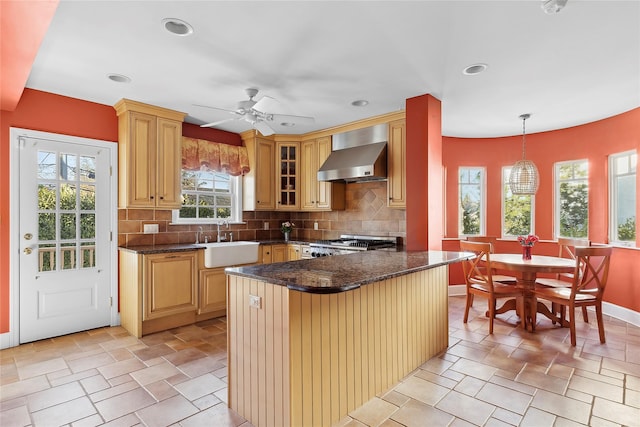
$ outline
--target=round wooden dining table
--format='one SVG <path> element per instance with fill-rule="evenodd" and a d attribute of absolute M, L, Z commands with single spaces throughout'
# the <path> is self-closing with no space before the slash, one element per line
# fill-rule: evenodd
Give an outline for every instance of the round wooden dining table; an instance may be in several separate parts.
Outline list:
<path fill-rule="evenodd" d="M 538 313 L 542 314 L 554 322 L 560 321 L 548 308 L 547 306 L 537 301 L 534 292 L 536 279 L 538 273 L 561 273 L 574 272 L 576 261 L 572 259 L 548 256 L 536 255 L 532 255 L 531 260 L 524 260 L 521 254 L 511 254 L 497 253 L 490 255 L 490 261 L 493 269 L 504 270 L 518 272 L 516 285 L 524 289 L 525 308 L 526 313 Z M 496 310 L 496 314 L 503 313 L 507 311 L 516 309 L 516 304 L 515 300 L 507 300 L 503 306 Z M 524 314 L 526 317 L 527 330 L 535 331 L 535 316 Z M 531 311 L 531 307 L 536 307 L 535 312 Z"/>

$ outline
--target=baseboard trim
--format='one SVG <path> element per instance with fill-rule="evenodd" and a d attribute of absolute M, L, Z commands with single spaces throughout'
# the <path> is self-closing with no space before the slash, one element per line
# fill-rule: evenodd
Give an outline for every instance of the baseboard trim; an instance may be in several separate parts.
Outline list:
<path fill-rule="evenodd" d="M 634 325 L 640 327 L 640 313 L 635 311 L 606 302 L 603 302 L 603 314 L 607 315 Z M 466 293 L 466 285 L 449 285 L 449 296 L 464 296 Z"/>

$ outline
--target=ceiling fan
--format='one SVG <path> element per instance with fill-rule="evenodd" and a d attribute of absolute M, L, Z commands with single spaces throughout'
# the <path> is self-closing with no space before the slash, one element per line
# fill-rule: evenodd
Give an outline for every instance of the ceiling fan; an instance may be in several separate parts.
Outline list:
<path fill-rule="evenodd" d="M 230 110 L 202 105 L 198 106 L 224 111 L 237 116 L 237 117 L 221 120 L 201 125 L 201 127 L 213 127 L 229 121 L 242 120 L 246 121 L 252 124 L 253 128 L 257 130 L 264 136 L 268 136 L 275 133 L 271 125 L 273 123 L 288 126 L 292 126 L 296 124 L 310 124 L 314 123 L 314 118 L 310 117 L 279 114 L 273 113 L 273 108 L 278 106 L 278 101 L 268 96 L 263 96 L 258 102 L 253 99 L 259 91 L 257 88 L 247 88 L 245 91 L 249 99 L 238 102 L 238 106 L 236 110 Z"/>

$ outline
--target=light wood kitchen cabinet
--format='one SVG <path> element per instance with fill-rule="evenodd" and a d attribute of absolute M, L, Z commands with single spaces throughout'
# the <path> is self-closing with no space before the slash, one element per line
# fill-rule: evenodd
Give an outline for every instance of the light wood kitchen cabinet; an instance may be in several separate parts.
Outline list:
<path fill-rule="evenodd" d="M 306 211 L 318 211 L 341 210 L 345 209 L 345 183 L 337 183 L 318 181 L 317 177 L 317 173 L 320 167 L 331 153 L 331 137 L 327 136 L 311 140 L 303 141 L 300 148 L 301 166 L 301 210 Z"/>
<path fill-rule="evenodd" d="M 224 267 L 200 270 L 199 279 L 199 295 L 198 314 L 212 313 L 217 315 L 213 317 L 225 315 L 226 311 L 226 276 Z"/>
<path fill-rule="evenodd" d="M 288 244 L 275 244 L 273 245 L 260 245 L 260 255 L 261 263 L 265 264 L 277 262 L 284 262 L 288 260 Z"/>
<path fill-rule="evenodd" d="M 300 144 L 297 142 L 276 142 L 276 174 L 277 202 L 276 209 L 292 211 L 299 210 L 300 204 L 298 195 L 299 191 L 299 178 L 300 160 L 299 156 Z"/>
<path fill-rule="evenodd" d="M 275 210 L 276 206 L 276 199 L 275 184 L 276 180 L 275 159 L 275 141 L 258 136 L 255 131 L 242 133 L 243 144 L 247 147 L 250 165 L 250 171 L 243 176 L 243 209 L 251 211 L 260 210 Z"/>
<path fill-rule="evenodd" d="M 287 257 L 287 261 L 301 260 L 301 245 L 297 244 L 288 244 L 287 247 L 288 256 Z"/>
<path fill-rule="evenodd" d="M 178 209 L 181 205 L 181 159 L 182 123 L 186 114 L 125 99 L 123 99 L 114 105 L 119 119 L 119 208 L 128 208 Z"/>
<path fill-rule="evenodd" d="M 388 179 L 387 183 L 388 191 L 388 207 L 406 209 L 406 132 L 405 119 L 400 120 L 389 122 L 389 137 L 387 154 L 388 158 Z"/>
<path fill-rule="evenodd" d="M 197 273 L 197 250 L 164 253 L 142 254 L 120 250 L 120 310 L 122 326 L 133 335 L 137 337 L 183 325 L 195 323 L 198 300 L 197 289 L 198 282 Z"/>

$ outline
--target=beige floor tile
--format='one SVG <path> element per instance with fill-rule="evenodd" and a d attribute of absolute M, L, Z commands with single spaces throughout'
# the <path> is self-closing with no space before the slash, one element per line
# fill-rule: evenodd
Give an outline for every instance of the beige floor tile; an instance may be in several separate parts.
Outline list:
<path fill-rule="evenodd" d="M 85 391 L 77 381 L 31 394 L 27 398 L 30 411 L 34 412 L 85 396 Z"/>
<path fill-rule="evenodd" d="M 421 379 L 416 377 L 409 377 L 396 386 L 393 390 L 429 405 L 433 405 L 437 402 L 449 392 L 449 389 Z"/>
<path fill-rule="evenodd" d="M 483 425 L 490 417 L 495 410 L 495 406 L 454 391 L 451 391 L 435 405 L 436 408 L 476 425 Z"/>
<path fill-rule="evenodd" d="M 584 402 L 573 399 L 543 390 L 539 390 L 534 397 L 531 406 L 583 424 L 588 424 L 591 406 Z"/>
<path fill-rule="evenodd" d="M 130 381 L 109 388 L 92 394 L 89 396 L 92 402 L 96 403 L 122 394 L 136 389 L 140 387 L 138 383 L 130 379 Z"/>
<path fill-rule="evenodd" d="M 476 398 L 493 405 L 521 415 L 524 415 L 533 397 L 529 394 L 523 393 L 498 385 L 490 383 L 486 383 L 482 389 L 476 394 Z"/>
<path fill-rule="evenodd" d="M 165 379 L 180 373 L 178 369 L 170 363 L 165 362 L 160 364 L 139 370 L 130 373 L 131 377 L 143 386 L 157 381 Z"/>
<path fill-rule="evenodd" d="M 134 426 L 138 427 L 138 426 L 142 427 L 141 421 L 139 419 L 135 414 L 131 413 L 104 424 L 103 427 L 129 427 Z"/>
<path fill-rule="evenodd" d="M 180 422 L 180 427 L 198 427 L 205 426 L 228 427 L 236 427 L 241 425 L 245 422 L 244 418 L 239 415 L 231 409 L 227 408 L 225 404 L 221 403 L 196 414 Z"/>
<path fill-rule="evenodd" d="M 458 382 L 442 376 L 433 373 L 425 370 L 420 369 L 414 373 L 414 376 L 434 383 L 450 389 L 455 387 L 458 383 Z"/>
<path fill-rule="evenodd" d="M 80 380 L 80 383 L 88 395 L 96 392 L 110 388 L 111 386 L 105 379 L 102 375 L 96 375 Z"/>
<path fill-rule="evenodd" d="M 102 418 L 99 414 L 95 414 L 77 421 L 72 423 L 72 427 L 94 427 L 101 426 L 104 424 L 104 420 Z"/>
<path fill-rule="evenodd" d="M 4 410 L 0 412 L 0 425 L 3 426 L 19 427 L 28 426 L 31 424 L 31 419 L 27 407 L 23 405 L 12 409 Z"/>
<path fill-rule="evenodd" d="M 577 375 L 574 375 L 569 382 L 569 388 L 575 390 L 588 394 L 601 397 L 619 403 L 623 403 L 623 393 L 624 391 L 622 385 L 618 386 Z"/>
<path fill-rule="evenodd" d="M 481 389 L 486 383 L 485 381 L 469 376 L 467 376 L 454 387 L 455 391 L 465 394 L 469 396 L 475 396 Z"/>
<path fill-rule="evenodd" d="M 116 361 L 113 358 L 110 354 L 103 352 L 98 353 L 90 356 L 78 359 L 68 361 L 69 366 L 72 372 L 76 373 L 103 366 L 108 365 Z"/>
<path fill-rule="evenodd" d="M 178 395 L 137 411 L 137 415 L 146 427 L 164 427 L 177 422 L 199 412 L 198 408 L 193 405 L 186 399 L 182 396 Z"/>
<path fill-rule="evenodd" d="M 352 418 L 357 420 L 368 426 L 379 426 L 384 420 L 389 418 L 392 414 L 398 410 L 397 406 L 385 400 L 378 398 L 373 398 L 360 407 L 349 414 Z"/>
<path fill-rule="evenodd" d="M 640 410 L 639 408 L 627 406 L 606 400 L 596 396 L 593 408 L 593 415 L 626 426 L 640 426 Z"/>
<path fill-rule="evenodd" d="M 492 417 L 503 422 L 507 424 L 516 426 L 520 424 L 522 420 L 523 416 L 510 411 L 508 411 L 502 408 L 498 407 L 492 415 Z"/>
<path fill-rule="evenodd" d="M 178 391 L 164 380 L 149 384 L 144 387 L 157 401 L 162 401 L 179 394 Z"/>
<path fill-rule="evenodd" d="M 46 360 L 20 366 L 17 367 L 19 376 L 21 380 L 36 377 L 68 368 L 67 364 L 63 358 L 53 358 L 55 359 Z"/>
<path fill-rule="evenodd" d="M 101 415 L 106 421 L 110 421 L 152 405 L 156 403 L 156 401 L 147 391 L 139 387 L 134 389 L 98 402 L 95 405 Z"/>
<path fill-rule="evenodd" d="M 2 402 L 31 394 L 50 388 L 50 385 L 45 376 L 40 376 L 2 386 L 2 389 L 0 393 L 0 400 Z"/>
<path fill-rule="evenodd" d="M 547 412 L 540 410 L 536 408 L 530 407 L 518 427 L 551 427 L 555 424 L 556 416 Z"/>
<path fill-rule="evenodd" d="M 55 378 L 47 376 L 52 387 L 53 386 L 57 386 L 77 381 L 81 381 L 83 379 L 100 374 L 96 369 L 89 369 L 84 371 L 76 373 L 73 373 L 69 375 L 60 376 L 56 375 Z"/>
<path fill-rule="evenodd" d="M 33 422 L 36 427 L 43 426 L 47 427 L 54 426 L 61 426 L 90 416 L 96 413 L 96 409 L 87 397 L 83 397 L 57 405 L 38 411 L 32 413 Z"/>
<path fill-rule="evenodd" d="M 190 401 L 215 392 L 228 386 L 222 381 L 213 375 L 207 374 L 200 376 L 175 385 L 174 388 Z"/>
<path fill-rule="evenodd" d="M 529 365 L 516 377 L 515 381 L 526 384 L 533 387 L 559 394 L 563 394 L 568 384 L 568 380 L 551 376 L 533 369 L 526 369 L 530 366 Z"/>
<path fill-rule="evenodd" d="M 536 388 L 519 382 L 513 381 L 513 380 L 496 375 L 490 379 L 490 382 L 516 391 L 530 395 L 534 395 Z"/>
<path fill-rule="evenodd" d="M 197 399 L 193 401 L 192 400 L 192 404 L 202 410 L 209 408 L 218 404 L 222 402 L 220 399 L 215 396 L 215 394 L 209 394 Z"/>
<path fill-rule="evenodd" d="M 106 379 L 110 379 L 139 370 L 145 369 L 147 366 L 139 360 L 134 358 L 119 361 L 103 366 L 99 367 L 98 370 Z"/>
<path fill-rule="evenodd" d="M 497 368 L 481 363 L 471 360 L 465 359 L 461 359 L 453 364 L 450 369 L 467 375 L 487 381 L 494 375 L 497 370 Z"/>
<path fill-rule="evenodd" d="M 443 426 L 448 425 L 453 421 L 454 417 L 450 414 L 416 400 L 410 400 L 395 412 L 391 417 L 391 419 L 407 427 L 424 427 L 427 419 L 429 424 L 435 426 Z"/>

